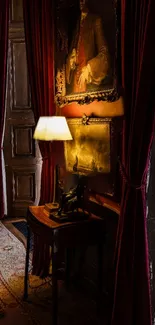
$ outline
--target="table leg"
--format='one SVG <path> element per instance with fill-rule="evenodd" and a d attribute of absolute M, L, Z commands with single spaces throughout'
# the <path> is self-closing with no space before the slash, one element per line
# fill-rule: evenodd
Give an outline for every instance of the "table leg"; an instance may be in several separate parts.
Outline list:
<path fill-rule="evenodd" d="M 30 228 L 28 224 L 27 225 L 27 241 L 26 256 L 25 270 L 24 285 L 24 299 L 26 300 L 28 296 L 28 276 L 29 264 L 29 260 L 30 244 Z"/>
<path fill-rule="evenodd" d="M 71 259 L 71 248 L 66 248 L 66 258 L 65 265 L 66 263 L 65 268 L 65 281 L 67 291 L 69 289 L 70 281 L 70 275 Z"/>
<path fill-rule="evenodd" d="M 52 249 L 52 321 L 53 319 L 52 325 L 57 325 L 57 319 L 58 305 L 57 301 L 58 297 L 57 289 L 58 291 L 57 284 L 57 251 L 55 247 L 55 245 L 53 242 Z"/>
<path fill-rule="evenodd" d="M 103 287 L 102 289 L 103 285 L 103 243 L 99 243 L 98 246 L 98 280 L 97 278 L 98 285 L 97 296 L 98 294 L 97 301 L 97 310 L 99 314 L 101 314 L 102 306 L 102 293 Z"/>

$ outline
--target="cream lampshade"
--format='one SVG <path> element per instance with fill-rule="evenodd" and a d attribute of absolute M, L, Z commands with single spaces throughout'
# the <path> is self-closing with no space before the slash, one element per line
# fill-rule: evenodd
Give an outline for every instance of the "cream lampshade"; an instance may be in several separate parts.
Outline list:
<path fill-rule="evenodd" d="M 41 117 L 40 117 L 36 126 L 33 138 L 37 140 L 52 141 L 60 141 L 73 140 L 72 136 L 69 129 L 67 122 L 65 117 L 61 116 L 43 116 Z"/>

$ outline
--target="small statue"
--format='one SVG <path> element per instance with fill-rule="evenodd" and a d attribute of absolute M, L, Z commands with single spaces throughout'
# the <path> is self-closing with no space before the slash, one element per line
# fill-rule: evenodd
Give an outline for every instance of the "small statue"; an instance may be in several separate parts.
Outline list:
<path fill-rule="evenodd" d="M 74 211 L 78 212 L 79 207 L 80 208 L 84 211 L 84 191 L 86 187 L 85 183 L 82 180 L 81 182 L 82 177 L 79 182 L 77 186 L 69 190 L 69 192 L 62 192 L 60 207 L 58 211 L 58 215 L 62 215 L 64 212 L 64 214 L 68 212 L 74 212 Z"/>

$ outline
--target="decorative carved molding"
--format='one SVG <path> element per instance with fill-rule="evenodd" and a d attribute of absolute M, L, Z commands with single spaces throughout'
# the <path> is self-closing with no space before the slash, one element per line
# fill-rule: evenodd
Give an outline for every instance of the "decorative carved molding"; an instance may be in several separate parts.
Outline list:
<path fill-rule="evenodd" d="M 22 24 L 12 24 L 9 28 L 9 39 L 14 39 L 25 40 L 24 25 Z"/>

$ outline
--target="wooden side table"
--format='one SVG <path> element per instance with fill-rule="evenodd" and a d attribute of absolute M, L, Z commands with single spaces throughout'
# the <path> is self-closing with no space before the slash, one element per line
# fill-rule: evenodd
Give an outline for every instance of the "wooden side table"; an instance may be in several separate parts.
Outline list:
<path fill-rule="evenodd" d="M 85 246 L 93 245 L 97 245 L 98 249 L 98 286 L 97 284 L 98 292 L 98 305 L 99 309 L 102 295 L 102 268 L 103 260 L 102 262 L 103 253 L 104 235 L 105 231 L 104 226 L 104 220 L 94 215 L 92 215 L 86 220 L 77 221 L 61 223 L 61 224 L 54 221 L 49 218 L 49 214 L 44 208 L 44 206 L 31 206 L 28 208 L 27 221 L 28 229 L 27 244 L 26 257 L 25 270 L 24 293 L 24 299 L 27 299 L 28 295 L 28 274 L 29 262 L 30 240 L 30 228 L 33 233 L 39 235 L 42 242 L 51 246 L 52 248 L 52 313 L 53 325 L 57 325 L 57 313 L 58 309 L 57 298 L 57 256 L 59 249 L 64 248 L 72 248 L 84 245 Z"/>

